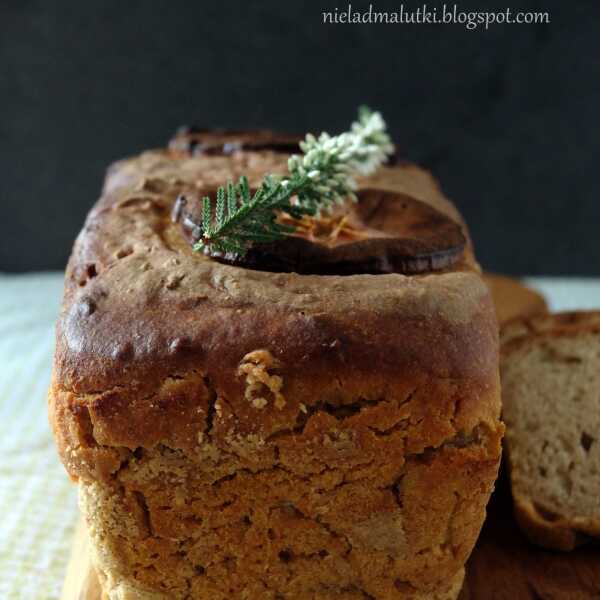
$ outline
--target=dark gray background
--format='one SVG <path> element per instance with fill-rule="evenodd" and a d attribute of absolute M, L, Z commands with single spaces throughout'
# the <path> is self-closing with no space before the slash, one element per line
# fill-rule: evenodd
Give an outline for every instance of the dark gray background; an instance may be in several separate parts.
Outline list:
<path fill-rule="evenodd" d="M 482 264 L 489 268 L 515 274 L 600 274 L 598 173 L 600 85 L 600 2 L 545 1 L 525 3 L 459 3 L 459 9 L 504 9 L 508 7 L 550 11 L 550 25 L 497 25 L 488 30 L 467 31 L 462 25 L 323 25 L 321 12 L 346 2 L 311 1 L 177 2 L 115 0 L 103 2 L 3 2 L 0 8 L 0 271 L 63 268 L 74 238 L 99 191 L 105 166 L 119 157 L 164 144 L 177 125 L 190 122 L 236 128 L 269 127 L 302 131 L 342 131 L 354 116 L 355 107 L 363 102 L 382 110 L 404 156 L 431 168 L 467 217 Z M 375 10 L 399 8 L 400 2 L 373 1 Z M 353 1 L 353 8 L 368 8 L 368 2 Z"/>

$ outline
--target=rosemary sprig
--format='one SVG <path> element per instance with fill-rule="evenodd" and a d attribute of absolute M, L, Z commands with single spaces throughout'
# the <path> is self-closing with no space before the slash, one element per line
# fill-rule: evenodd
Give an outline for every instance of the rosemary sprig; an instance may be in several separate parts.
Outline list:
<path fill-rule="evenodd" d="M 266 175 L 256 193 L 251 195 L 246 177 L 242 176 L 237 184 L 230 182 L 217 190 L 215 209 L 209 196 L 203 198 L 201 236 L 193 249 L 210 253 L 233 254 L 243 256 L 253 244 L 276 241 L 295 231 L 295 227 L 277 222 L 277 213 L 284 212 L 294 218 L 318 214 L 323 210 L 330 211 L 335 203 L 342 203 L 349 199 L 356 201 L 354 175 L 367 175 L 376 170 L 394 150 L 380 114 L 364 107 L 359 110 L 358 120 L 352 124 L 350 131 L 334 137 L 324 132 L 317 138 L 309 133 L 300 145 L 304 155 L 292 155 L 288 162 L 289 176 L 284 178 Z"/>
<path fill-rule="evenodd" d="M 270 242 L 281 238 L 296 230 L 293 226 L 280 223 L 276 221 L 277 212 L 282 211 L 295 218 L 300 218 L 306 214 L 313 214 L 308 208 L 291 202 L 290 198 L 306 185 L 307 176 L 293 176 L 287 185 L 276 182 L 271 176 L 266 176 L 258 190 L 252 196 L 249 188 L 247 178 L 243 175 L 235 186 L 229 181 L 226 192 L 222 186 L 218 189 L 216 197 L 216 208 L 213 215 L 210 198 L 204 196 L 202 210 L 202 226 L 201 239 L 193 246 L 196 251 L 208 251 L 226 254 L 231 253 L 243 256 L 253 243 Z"/>

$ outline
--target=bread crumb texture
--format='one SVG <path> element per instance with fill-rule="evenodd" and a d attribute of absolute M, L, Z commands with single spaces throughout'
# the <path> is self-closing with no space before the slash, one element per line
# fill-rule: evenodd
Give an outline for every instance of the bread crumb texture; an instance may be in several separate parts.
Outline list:
<path fill-rule="evenodd" d="M 255 408 L 260 409 L 264 408 L 270 403 L 266 396 L 271 396 L 274 405 L 277 409 L 281 409 L 285 407 L 286 402 L 281 390 L 283 385 L 283 381 L 282 377 L 271 373 L 271 370 L 276 369 L 280 363 L 273 357 L 269 350 L 262 349 L 250 352 L 245 355 L 238 370 L 238 374 L 245 375 L 246 381 L 245 397 Z"/>
<path fill-rule="evenodd" d="M 526 323 L 521 325 L 521 335 L 516 337 L 517 325 L 513 325 L 502 361 L 504 415 L 507 425 L 506 441 L 511 469 L 511 481 L 518 521 L 532 541 L 547 547 L 569 550 L 586 541 L 589 536 L 600 537 L 600 325 L 579 314 L 575 326 L 564 327 L 566 316 L 545 318 L 547 331 L 539 332 Z"/>

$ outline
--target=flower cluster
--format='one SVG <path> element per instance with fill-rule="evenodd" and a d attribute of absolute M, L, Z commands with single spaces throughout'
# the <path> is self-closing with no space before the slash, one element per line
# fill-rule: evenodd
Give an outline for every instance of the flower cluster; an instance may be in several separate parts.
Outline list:
<path fill-rule="evenodd" d="M 381 166 L 394 149 L 389 136 L 386 131 L 386 125 L 380 113 L 372 111 L 364 106 L 359 111 L 359 119 L 351 125 L 351 130 L 334 137 L 324 132 L 318 138 L 309 133 L 300 145 L 304 154 L 291 156 L 287 165 L 292 176 L 307 176 L 309 181 L 298 193 L 299 203 L 312 209 L 317 213 L 324 208 L 329 208 L 335 203 L 344 203 L 347 199 L 356 200 L 355 190 L 356 186 L 355 175 L 369 175 Z M 287 180 L 281 182 L 285 185 Z"/>

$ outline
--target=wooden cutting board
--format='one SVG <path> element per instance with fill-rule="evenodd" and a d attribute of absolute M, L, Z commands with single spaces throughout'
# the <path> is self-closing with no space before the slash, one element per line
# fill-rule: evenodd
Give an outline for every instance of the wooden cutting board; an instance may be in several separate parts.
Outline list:
<path fill-rule="evenodd" d="M 509 485 L 506 474 L 502 472 L 488 508 L 488 515 L 479 539 L 467 566 L 467 575 L 464 600 L 600 600 L 600 546 L 586 546 L 568 553 L 544 550 L 531 545 L 519 530 L 513 517 Z"/>
<path fill-rule="evenodd" d="M 512 516 L 510 493 L 505 476 L 501 476 L 488 509 L 488 516 L 480 537 L 467 566 L 467 578 L 460 600 L 600 600 L 600 547 L 586 547 L 570 553 L 564 553 L 541 550 L 528 543 L 517 527 Z M 77 530 L 61 600 L 104 600 L 99 583 L 88 558 L 87 537 L 84 526 L 80 524 Z"/>
<path fill-rule="evenodd" d="M 78 524 L 76 529 L 62 593 L 61 600 L 106 600 L 103 596 L 100 584 L 89 558 L 88 539 L 84 521 L 82 519 Z"/>

